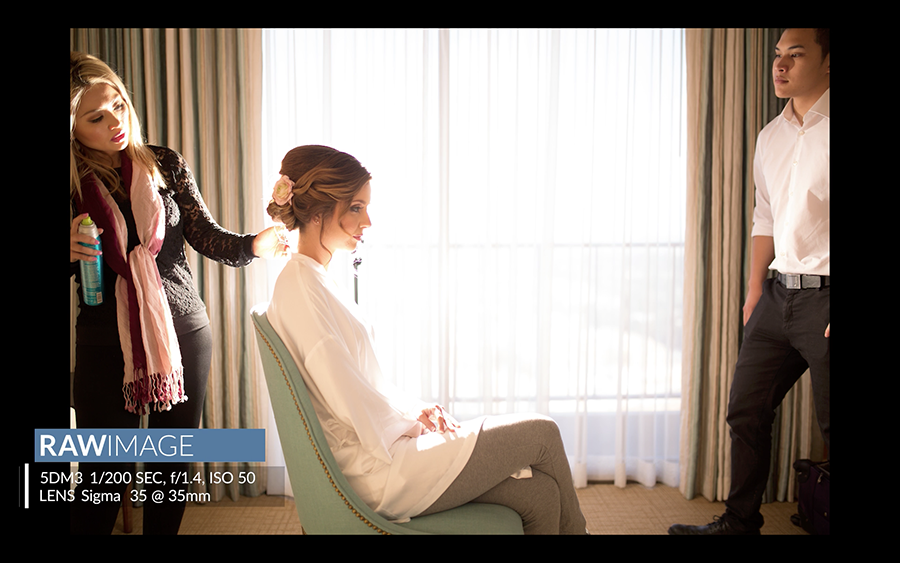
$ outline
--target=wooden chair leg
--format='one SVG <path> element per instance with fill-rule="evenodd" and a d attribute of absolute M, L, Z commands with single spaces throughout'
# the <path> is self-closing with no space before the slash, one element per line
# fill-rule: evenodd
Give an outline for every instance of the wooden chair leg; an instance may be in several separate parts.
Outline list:
<path fill-rule="evenodd" d="M 122 502 L 123 518 L 123 527 L 125 533 L 132 533 L 133 528 L 132 515 L 133 508 L 130 499 L 131 498 L 132 484 L 129 483 L 126 489 L 126 492 Z"/>

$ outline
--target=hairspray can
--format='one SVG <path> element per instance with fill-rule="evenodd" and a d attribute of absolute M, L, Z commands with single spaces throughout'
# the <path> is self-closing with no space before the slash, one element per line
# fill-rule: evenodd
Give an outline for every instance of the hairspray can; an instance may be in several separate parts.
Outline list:
<path fill-rule="evenodd" d="M 96 306 L 102 304 L 104 287 L 103 278 L 103 265 L 102 256 L 99 254 L 94 262 L 80 261 L 81 283 L 83 295 L 83 300 L 87 305 Z M 99 236 L 98 229 L 89 216 L 86 216 L 81 222 L 78 227 L 78 233 L 90 236 L 98 241 L 98 244 L 94 245 L 87 244 L 82 242 L 81 245 L 100 250 L 101 246 Z"/>

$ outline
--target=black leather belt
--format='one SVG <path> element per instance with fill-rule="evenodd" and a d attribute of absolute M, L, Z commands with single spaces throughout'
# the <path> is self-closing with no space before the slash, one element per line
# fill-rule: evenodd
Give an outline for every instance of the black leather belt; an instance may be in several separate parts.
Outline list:
<path fill-rule="evenodd" d="M 789 289 L 801 289 L 826 287 L 830 285 L 830 276 L 798 274 L 784 274 L 779 272 L 776 279 L 785 287 Z"/>

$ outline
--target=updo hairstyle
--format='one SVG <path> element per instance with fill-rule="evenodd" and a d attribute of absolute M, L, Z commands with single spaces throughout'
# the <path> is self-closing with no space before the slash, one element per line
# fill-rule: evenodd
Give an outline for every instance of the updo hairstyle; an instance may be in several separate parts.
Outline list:
<path fill-rule="evenodd" d="M 289 151 L 283 159 L 280 174 L 288 176 L 294 183 L 293 196 L 285 205 L 279 205 L 272 199 L 266 210 L 273 220 L 283 223 L 288 230 L 300 229 L 302 233 L 308 223 L 319 214 L 324 222 L 334 213 L 339 203 L 349 203 L 360 190 L 372 177 L 356 158 L 348 154 L 326 146 L 316 145 L 298 146 Z"/>

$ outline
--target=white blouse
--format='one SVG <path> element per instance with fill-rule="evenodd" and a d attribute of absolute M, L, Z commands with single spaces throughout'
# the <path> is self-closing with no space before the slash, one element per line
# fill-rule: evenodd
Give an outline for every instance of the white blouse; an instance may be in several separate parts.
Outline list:
<path fill-rule="evenodd" d="M 417 420 L 423 408 L 433 405 L 410 397 L 384 378 L 374 353 L 371 327 L 363 320 L 356 302 L 343 297 L 323 266 L 311 258 L 295 253 L 278 278 L 267 313 L 268 319 L 297 363 L 305 367 L 309 377 L 304 376 L 315 409 L 331 450 L 344 475 L 361 499 L 382 516 L 395 521 L 402 521 L 415 516 L 434 503 L 464 468 L 474 447 L 484 417 L 465 422 L 454 432 L 432 432 L 412 438 L 403 434 L 418 434 L 422 427 Z"/>

